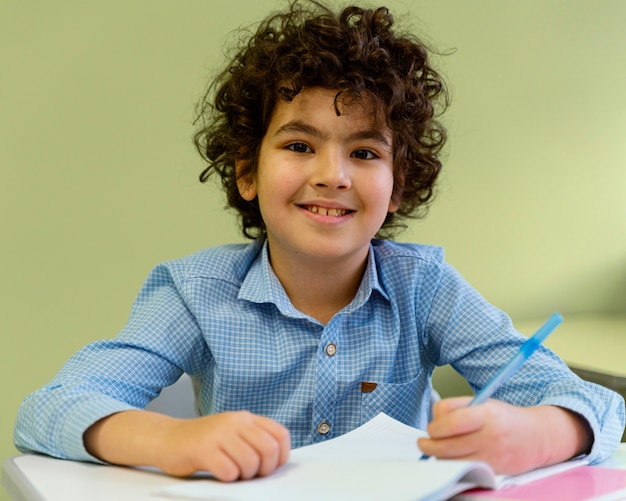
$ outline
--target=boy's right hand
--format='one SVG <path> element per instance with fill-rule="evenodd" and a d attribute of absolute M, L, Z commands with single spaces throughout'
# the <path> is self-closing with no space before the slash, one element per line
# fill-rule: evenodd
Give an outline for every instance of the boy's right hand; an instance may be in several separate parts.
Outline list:
<path fill-rule="evenodd" d="M 269 475 L 288 460 L 290 449 L 290 435 L 286 428 L 269 418 L 244 411 L 235 411 L 216 414 L 193 419 L 178 420 L 172 425 L 166 426 L 155 449 L 155 465 L 170 475 L 186 476 L 198 471 L 208 471 L 222 481 L 231 481 Z"/>
<path fill-rule="evenodd" d="M 187 476 L 199 471 L 208 471 L 221 481 L 231 481 L 269 475 L 288 460 L 290 449 L 290 437 L 288 429 L 271 419 L 245 411 L 226 412 L 192 419 L 179 419 L 148 411 L 132 410 L 117 413 L 104 418 L 92 425 L 84 434 L 85 447 L 89 453 L 100 459 L 114 464 L 154 466 L 173 476 Z"/>

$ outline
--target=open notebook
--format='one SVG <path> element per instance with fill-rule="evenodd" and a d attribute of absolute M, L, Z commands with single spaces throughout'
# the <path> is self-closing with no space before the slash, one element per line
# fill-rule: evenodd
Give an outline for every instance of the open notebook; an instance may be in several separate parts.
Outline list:
<path fill-rule="evenodd" d="M 421 461 L 421 451 L 417 448 L 416 439 L 426 434 L 381 413 L 372 420 L 351 432 L 331 440 L 293 450 L 288 463 L 269 477 L 231 483 L 224 483 L 210 479 L 194 479 L 163 488 L 156 494 L 165 498 L 230 501 L 254 500 L 259 501 L 328 501 L 353 499 L 378 501 L 387 499 L 400 500 L 442 500 L 477 486 L 492 489 L 498 489 L 532 481 L 582 465 L 585 461 L 571 461 L 518 476 L 497 476 L 486 463 L 430 459 Z"/>

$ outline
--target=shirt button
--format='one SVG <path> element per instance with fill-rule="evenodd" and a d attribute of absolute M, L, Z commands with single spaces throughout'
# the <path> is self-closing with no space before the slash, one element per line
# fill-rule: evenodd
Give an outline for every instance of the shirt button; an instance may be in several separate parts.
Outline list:
<path fill-rule="evenodd" d="M 337 348 L 335 344 L 331 343 L 329 343 L 326 347 L 325 351 L 328 356 L 333 356 L 336 354 L 337 350 Z"/>
<path fill-rule="evenodd" d="M 330 430 L 330 426 L 327 422 L 323 421 L 318 425 L 317 430 L 321 435 L 325 435 L 328 434 Z"/>

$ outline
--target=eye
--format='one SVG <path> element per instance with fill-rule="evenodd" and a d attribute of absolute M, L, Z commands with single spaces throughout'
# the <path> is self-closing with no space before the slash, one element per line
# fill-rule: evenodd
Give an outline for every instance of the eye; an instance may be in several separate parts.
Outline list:
<path fill-rule="evenodd" d="M 373 159 L 378 158 L 378 155 L 377 155 L 371 151 L 366 149 L 359 149 L 354 151 L 351 155 L 352 157 L 363 160 L 369 160 Z"/>
<path fill-rule="evenodd" d="M 287 148 L 288 149 L 297 153 L 311 153 L 312 149 L 306 144 L 301 142 L 296 142 L 288 145 Z"/>

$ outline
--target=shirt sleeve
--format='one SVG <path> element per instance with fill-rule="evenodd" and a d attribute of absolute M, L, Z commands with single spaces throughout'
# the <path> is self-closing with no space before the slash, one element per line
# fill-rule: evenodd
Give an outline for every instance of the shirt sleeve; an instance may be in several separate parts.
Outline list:
<path fill-rule="evenodd" d="M 51 382 L 27 397 L 19 409 L 15 427 L 14 440 L 17 449 L 23 452 L 37 452 L 60 458 L 100 462 L 85 450 L 82 434 L 95 422 L 116 412 L 143 408 L 166 386 L 173 384 L 183 372 L 193 373 L 193 365 L 206 349 L 201 340 L 201 334 L 195 319 L 186 306 L 180 284 L 176 282 L 167 266 L 161 264 L 152 271 L 137 297 L 127 325 L 115 339 L 94 342 L 82 349 L 70 358 Z"/>
<path fill-rule="evenodd" d="M 450 266 L 443 264 L 440 270 L 440 280 L 433 297 L 426 327 L 427 337 L 425 341 L 436 365 L 449 364 L 464 377 L 475 391 L 486 385 L 494 376 L 501 366 L 513 357 L 527 337 L 516 331 L 509 317 L 484 299 Z M 619 394 L 599 385 L 583 380 L 573 373 L 559 357 L 545 346 L 541 346 L 522 366 L 518 372 L 495 393 L 493 397 L 518 406 L 553 405 L 573 411 L 586 419 L 593 433 L 593 447 L 587 459 L 593 464 L 607 459 L 619 444 L 624 428 L 624 400 Z"/>

